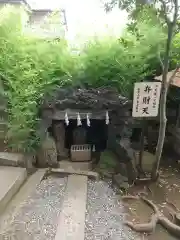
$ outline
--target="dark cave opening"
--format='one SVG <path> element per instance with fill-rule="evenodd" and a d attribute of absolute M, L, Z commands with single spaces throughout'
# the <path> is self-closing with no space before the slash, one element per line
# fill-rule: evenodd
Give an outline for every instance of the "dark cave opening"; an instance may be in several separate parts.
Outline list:
<path fill-rule="evenodd" d="M 90 144 L 91 146 L 95 146 L 95 150 L 99 152 L 103 151 L 107 148 L 108 129 L 107 125 L 106 125 L 104 120 L 91 119 L 91 123 L 88 127 L 87 122 L 84 118 L 81 122 L 83 123 L 82 124 L 81 126 L 77 126 L 77 120 L 73 119 L 74 120 L 71 119 L 68 126 L 65 126 L 65 148 L 70 149 L 72 145 L 81 144 Z"/>

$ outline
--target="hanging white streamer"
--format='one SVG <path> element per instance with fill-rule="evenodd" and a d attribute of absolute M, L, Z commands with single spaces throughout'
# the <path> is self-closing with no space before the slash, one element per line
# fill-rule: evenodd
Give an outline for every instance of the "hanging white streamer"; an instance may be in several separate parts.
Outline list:
<path fill-rule="evenodd" d="M 77 126 L 81 126 L 82 124 L 80 114 L 78 112 L 77 119 Z"/>
<path fill-rule="evenodd" d="M 90 123 L 89 115 L 88 113 L 86 117 L 87 119 L 87 125 L 89 128 L 91 124 Z"/>
<path fill-rule="evenodd" d="M 65 114 L 65 122 L 67 126 L 69 125 L 69 121 L 67 111 Z"/>
<path fill-rule="evenodd" d="M 109 115 L 107 110 L 106 112 L 106 125 L 110 124 L 109 123 Z"/>

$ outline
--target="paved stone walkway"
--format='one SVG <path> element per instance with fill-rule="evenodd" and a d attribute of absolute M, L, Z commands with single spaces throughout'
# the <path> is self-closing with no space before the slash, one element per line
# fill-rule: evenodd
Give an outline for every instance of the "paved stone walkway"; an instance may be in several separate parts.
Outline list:
<path fill-rule="evenodd" d="M 67 178 L 49 178 L 49 179 L 42 181 L 39 185 L 34 193 L 24 202 L 22 204 L 19 211 L 15 216 L 7 230 L 0 234 L 0 240 L 54 240 L 57 226 L 58 218 L 60 213 L 67 180 Z"/>
<path fill-rule="evenodd" d="M 69 181 L 70 185 L 67 184 L 67 177 L 63 178 L 56 178 L 52 177 L 42 181 L 39 185 L 36 190 L 26 201 L 22 203 L 20 209 L 13 219 L 7 230 L 0 234 L 0 240 L 70 240 L 77 240 L 81 239 L 88 240 L 132 240 L 134 239 L 139 240 L 140 238 L 125 227 L 123 226 L 124 210 L 122 204 L 118 201 L 114 191 L 108 183 L 101 181 L 97 181 L 87 180 L 82 184 L 81 180 L 83 181 L 84 176 L 78 176 L 78 178 L 71 176 Z M 60 234 L 58 236 L 58 230 L 61 234 L 63 230 L 68 229 L 68 224 L 71 223 L 71 229 L 80 230 L 80 234 L 75 230 L 75 235 L 71 234 L 69 239 L 64 232 L 64 237 Z M 76 228 L 73 227 L 72 223 L 79 224 L 80 227 Z M 87 203 L 81 201 L 81 196 L 83 196 L 85 202 L 87 196 Z M 71 195 L 70 192 L 73 193 L 72 201 L 69 201 Z M 85 198 L 81 191 L 87 193 Z M 69 217 L 73 217 L 73 221 L 69 218 Z M 82 221 L 86 223 L 82 226 Z M 74 211 L 72 215 L 70 210 Z M 64 218 L 63 214 L 68 217 Z M 86 214 L 85 211 L 85 206 L 86 208 Z"/>
<path fill-rule="evenodd" d="M 74 175 L 70 175 L 68 178 L 67 186 L 60 216 L 57 230 L 55 240 L 72 240 L 76 239 L 79 240 L 84 240 L 85 217 L 86 208 L 87 196 L 87 176 Z"/>

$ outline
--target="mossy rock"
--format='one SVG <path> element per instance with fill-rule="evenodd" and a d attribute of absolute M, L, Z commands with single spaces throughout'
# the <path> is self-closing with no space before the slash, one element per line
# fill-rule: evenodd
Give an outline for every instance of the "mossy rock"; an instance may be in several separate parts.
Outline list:
<path fill-rule="evenodd" d="M 117 160 L 115 155 L 111 152 L 109 151 L 105 151 L 103 152 L 102 153 L 100 158 L 99 167 L 102 168 L 108 169 L 110 170 L 114 170 L 114 168 L 115 168 L 117 164 Z"/>

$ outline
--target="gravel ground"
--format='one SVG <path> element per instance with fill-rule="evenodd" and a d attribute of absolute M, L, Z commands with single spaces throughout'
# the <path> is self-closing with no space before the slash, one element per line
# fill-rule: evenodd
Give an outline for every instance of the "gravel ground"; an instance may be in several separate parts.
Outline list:
<path fill-rule="evenodd" d="M 86 217 L 85 240 L 132 240 L 137 239 L 135 240 L 141 239 L 140 236 L 136 235 L 126 227 L 123 224 L 124 215 L 124 210 L 122 204 L 120 203 L 115 195 L 115 191 L 110 187 L 110 183 L 104 182 L 102 181 L 96 182 L 88 180 L 88 197 Z"/>
<path fill-rule="evenodd" d="M 57 222 L 63 200 L 64 192 L 67 182 L 67 178 L 48 178 L 40 183 L 36 190 L 27 200 L 28 201 L 23 202 L 18 212 L 12 220 L 12 222 L 6 231 L 0 234 L 0 240 L 54 240 L 55 234 L 56 232 Z"/>
<path fill-rule="evenodd" d="M 57 222 L 64 198 L 64 192 L 67 182 L 67 178 L 48 178 L 40 183 L 36 190 L 26 201 L 22 203 L 18 212 L 11 221 L 11 223 L 6 231 L 0 234 L 0 240 L 54 240 L 57 226 Z M 85 240 L 140 240 L 140 238 L 123 225 L 124 211 L 122 204 L 120 203 L 115 195 L 115 190 L 112 189 L 109 183 L 101 181 L 97 182 L 88 180 L 88 195 L 85 228 Z"/>

